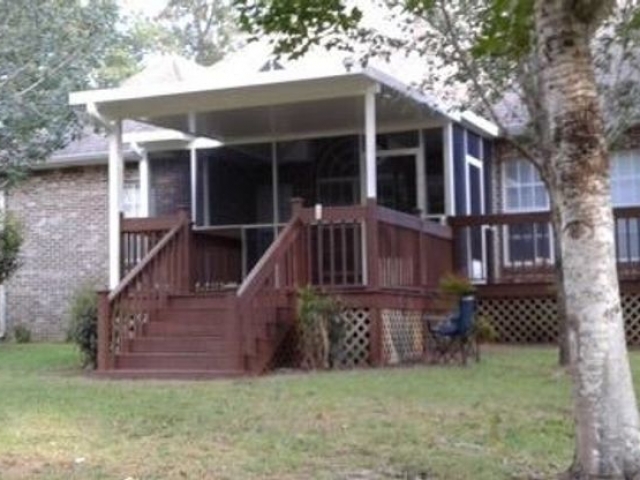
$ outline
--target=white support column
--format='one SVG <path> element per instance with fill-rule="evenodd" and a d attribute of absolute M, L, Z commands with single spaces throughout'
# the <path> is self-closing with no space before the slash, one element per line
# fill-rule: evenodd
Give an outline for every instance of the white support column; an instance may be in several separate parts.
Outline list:
<path fill-rule="evenodd" d="M 140 216 L 145 217 L 150 217 L 150 170 L 148 153 L 144 148 L 141 152 L 141 157 L 138 164 L 139 172 L 139 181 L 140 189 L 139 187 L 140 203 Z"/>
<path fill-rule="evenodd" d="M 416 171 L 417 207 L 420 209 L 422 218 L 426 217 L 428 213 L 427 208 L 427 179 L 425 159 L 425 150 L 424 133 L 423 129 L 418 131 L 419 139 L 419 151 L 416 157 Z"/>
<path fill-rule="evenodd" d="M 117 120 L 112 123 L 108 138 L 109 146 L 108 182 L 109 202 L 109 209 L 108 213 L 109 223 L 109 288 L 114 289 L 118 284 L 120 280 L 120 218 L 123 193 L 123 175 L 124 165 L 122 149 L 122 124 L 120 120 Z"/>
<path fill-rule="evenodd" d="M 376 149 L 376 98 L 377 88 L 373 87 L 368 89 L 365 95 L 365 154 L 366 194 L 366 199 L 377 199 L 377 172 Z"/>
<path fill-rule="evenodd" d="M 450 122 L 443 127 L 443 153 L 444 171 L 445 193 L 445 214 L 448 216 L 453 216 L 456 212 L 455 197 L 454 168 L 453 145 L 453 124 Z"/>
<path fill-rule="evenodd" d="M 191 217 L 194 224 L 197 223 L 197 210 L 198 212 L 197 203 L 197 150 L 192 144 L 189 149 L 190 153 L 190 173 L 191 203 Z M 195 134 L 197 126 L 196 117 L 194 113 L 189 113 L 188 118 L 188 125 L 190 133 Z"/>
<path fill-rule="evenodd" d="M 203 217 L 203 221 L 205 226 L 211 226 L 210 201 L 210 161 L 208 158 L 203 164 Z"/>

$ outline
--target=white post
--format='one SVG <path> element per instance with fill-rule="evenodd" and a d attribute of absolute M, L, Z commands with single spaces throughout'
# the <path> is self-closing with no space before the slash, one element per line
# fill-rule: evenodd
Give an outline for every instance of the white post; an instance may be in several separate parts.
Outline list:
<path fill-rule="evenodd" d="M 368 89 L 365 95 L 365 156 L 366 192 L 366 199 L 377 199 L 377 172 L 376 149 L 376 97 L 377 89 L 373 87 Z"/>
<path fill-rule="evenodd" d="M 428 213 L 427 196 L 427 179 L 425 159 L 425 150 L 424 133 L 423 129 L 418 131 L 419 139 L 419 151 L 416 157 L 416 174 L 417 202 L 417 206 L 421 213 L 422 218 L 426 218 Z"/>
<path fill-rule="evenodd" d="M 109 288 L 114 289 L 118 284 L 120 280 L 120 216 L 123 193 L 123 174 L 124 166 L 122 150 L 122 124 L 120 120 L 117 120 L 112 123 L 108 138 L 109 142 L 109 157 L 108 180 L 109 204 L 108 216 L 109 222 Z"/>
<path fill-rule="evenodd" d="M 140 200 L 140 217 L 150 217 L 150 172 L 148 152 L 142 149 L 138 167 L 139 169 L 139 182 L 140 186 L 139 190 Z"/>
<path fill-rule="evenodd" d="M 453 124 L 449 121 L 443 128 L 443 152 L 444 172 L 445 194 L 445 215 L 452 216 L 456 214 L 455 196 L 453 144 Z"/>
<path fill-rule="evenodd" d="M 190 176 L 191 198 L 191 218 L 195 225 L 197 221 L 197 150 L 193 145 L 193 144 L 190 147 Z M 189 113 L 188 118 L 188 125 L 190 133 L 195 135 L 197 125 L 195 113 Z"/>

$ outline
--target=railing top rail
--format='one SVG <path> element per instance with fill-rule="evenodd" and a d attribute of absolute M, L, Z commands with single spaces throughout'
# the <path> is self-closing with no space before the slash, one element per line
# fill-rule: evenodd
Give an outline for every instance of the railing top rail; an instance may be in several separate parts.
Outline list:
<path fill-rule="evenodd" d="M 161 231 L 169 230 L 174 227 L 179 216 L 171 215 L 172 216 L 167 216 L 148 218 L 122 218 L 121 231 L 124 233 L 137 233 Z"/>
<path fill-rule="evenodd" d="M 296 215 L 287 225 L 281 233 L 269 247 L 249 273 L 240 286 L 237 292 L 237 297 L 242 297 L 251 293 L 270 272 L 270 265 L 278 261 L 281 254 L 284 254 L 291 243 L 295 239 L 294 234 L 301 223 L 300 217 Z"/>
<path fill-rule="evenodd" d="M 421 218 L 417 216 L 395 210 L 377 205 L 374 206 L 375 215 L 380 222 L 403 228 L 419 231 L 432 236 L 448 239 L 452 239 L 452 232 L 450 227 Z"/>
<path fill-rule="evenodd" d="M 315 224 L 345 222 L 363 221 L 372 215 L 380 222 L 403 228 L 419 231 L 429 235 L 446 239 L 452 239 L 452 234 L 451 229 L 447 226 L 406 213 L 381 206 L 371 202 L 368 206 L 360 205 L 328 207 L 323 206 L 321 214 L 321 218 L 316 218 L 316 212 L 314 207 L 300 209 L 300 219 L 305 224 Z"/>
<path fill-rule="evenodd" d="M 551 215 L 549 211 L 544 212 L 516 213 L 481 215 L 459 216 L 448 218 L 448 222 L 451 227 L 463 227 L 487 225 L 517 224 L 528 223 L 542 223 L 551 221 Z"/>
<path fill-rule="evenodd" d="M 316 212 L 314 207 L 308 208 L 302 208 L 300 211 L 300 219 L 305 224 L 314 224 L 320 222 L 336 222 L 360 220 L 366 218 L 366 206 L 354 205 L 352 206 L 343 206 L 329 207 L 323 206 L 322 209 L 321 218 L 316 218 Z"/>
<path fill-rule="evenodd" d="M 640 218 L 640 207 L 616 207 L 613 211 L 615 218 Z"/>
<path fill-rule="evenodd" d="M 111 301 L 118 297 L 133 281 L 137 276 L 141 274 L 149 264 L 166 246 L 173 238 L 177 236 L 180 231 L 184 226 L 189 224 L 189 219 L 185 216 L 179 216 L 179 223 L 175 224 L 175 216 L 174 219 L 174 226 L 149 252 L 120 282 L 116 288 L 109 294 L 109 301 Z"/>
<path fill-rule="evenodd" d="M 506 213 L 483 215 L 473 215 L 449 217 L 448 222 L 451 227 L 465 227 L 485 225 L 503 225 L 529 223 L 542 223 L 551 221 L 551 215 L 550 211 L 542 211 L 538 212 L 514 213 Z M 618 219 L 623 218 L 640 218 L 640 207 L 617 207 L 613 209 L 614 218 Z"/>

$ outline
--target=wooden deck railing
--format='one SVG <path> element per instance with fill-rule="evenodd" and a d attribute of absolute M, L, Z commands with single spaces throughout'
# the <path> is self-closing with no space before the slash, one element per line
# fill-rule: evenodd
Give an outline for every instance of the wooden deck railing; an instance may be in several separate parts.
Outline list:
<path fill-rule="evenodd" d="M 190 222 L 186 214 L 181 214 L 174 225 L 134 268 L 127 273 L 117 287 L 109 293 L 102 293 L 99 301 L 98 330 L 98 369 L 103 370 L 112 368 L 113 359 L 119 352 L 126 351 L 128 342 L 139 334 L 144 325 L 153 313 L 162 307 L 168 295 L 190 291 L 190 247 L 191 231 Z"/>
<path fill-rule="evenodd" d="M 301 218 L 299 204 L 293 209 L 293 218 L 272 244 L 241 285 L 237 294 L 238 320 L 237 324 L 242 354 L 247 364 L 247 368 L 254 373 L 261 373 L 267 366 L 272 354 L 278 343 L 279 328 L 293 323 L 295 304 L 290 296 L 297 288 L 307 285 L 309 278 L 305 232 Z"/>
<path fill-rule="evenodd" d="M 331 207 L 323 209 L 321 216 L 317 219 L 315 209 L 302 209 L 300 217 L 306 229 L 309 281 L 313 285 L 328 288 L 339 288 L 348 287 L 421 289 L 437 285 L 439 277 L 451 269 L 452 251 L 451 243 L 452 237 L 450 228 L 418 217 L 379 206 L 370 201 L 366 206 Z"/>
<path fill-rule="evenodd" d="M 177 215 L 149 218 L 121 218 L 121 231 L 120 235 L 121 239 L 120 243 L 121 247 L 121 269 L 122 275 L 125 275 L 133 269 L 175 225 L 177 220 Z"/>
<path fill-rule="evenodd" d="M 384 288 L 406 288 L 423 290 L 436 287 L 441 276 L 450 271 L 452 267 L 452 234 L 450 228 L 428 220 L 374 205 L 369 216 L 369 222 L 373 222 L 375 231 L 377 225 L 378 277 L 379 285 Z"/>
<path fill-rule="evenodd" d="M 310 284 L 331 291 L 355 291 L 366 295 L 384 290 L 388 293 L 403 290 L 413 295 L 435 288 L 441 275 L 452 269 L 452 239 L 449 227 L 377 206 L 374 202 L 359 206 L 325 208 L 319 216 L 316 209 L 304 208 L 298 199 L 292 206 L 293 217 L 238 288 L 231 316 L 239 348 L 238 354 L 250 370 L 258 373 L 266 368 L 284 328 L 293 323 L 296 289 Z M 115 354 L 127 350 L 127 344 L 165 303 L 169 294 L 200 293 L 239 282 L 239 249 L 236 241 L 210 233 L 193 231 L 188 216 L 183 213 L 171 223 L 167 219 L 123 220 L 123 254 L 127 260 L 124 278 L 115 290 L 101 296 L 99 328 L 99 369 L 112 368 Z"/>
<path fill-rule="evenodd" d="M 500 214 L 476 216 L 453 217 L 448 220 L 453 230 L 454 242 L 454 264 L 457 271 L 463 272 L 477 281 L 491 284 L 496 283 L 541 283 L 553 281 L 556 257 L 554 242 L 554 233 L 549 212 L 537 212 L 520 214 Z M 640 273 L 640 208 L 614 208 L 616 250 L 618 271 L 621 278 L 637 277 Z"/>

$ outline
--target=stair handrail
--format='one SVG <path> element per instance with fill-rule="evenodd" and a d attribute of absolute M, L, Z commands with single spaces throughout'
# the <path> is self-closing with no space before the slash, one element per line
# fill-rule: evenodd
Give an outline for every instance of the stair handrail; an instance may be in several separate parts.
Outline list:
<path fill-rule="evenodd" d="M 184 228 L 189 226 L 190 222 L 187 216 L 181 212 L 179 215 L 179 222 L 164 235 L 164 236 L 133 269 L 129 272 L 109 294 L 109 301 L 111 302 L 123 293 L 127 288 L 147 267 L 154 259 L 180 232 Z"/>
<path fill-rule="evenodd" d="M 99 292 L 98 317 L 98 342 L 97 369 L 103 371 L 113 368 L 116 351 L 117 336 L 120 343 L 119 348 L 123 348 L 122 342 L 129 340 L 125 336 L 132 336 L 131 329 L 140 328 L 140 324 L 147 320 L 149 315 L 149 307 L 142 301 L 137 300 L 138 295 L 134 295 L 128 296 L 129 291 L 136 286 L 136 282 L 142 277 L 162 252 L 167 248 L 183 233 L 185 241 L 189 241 L 190 223 L 188 215 L 184 212 L 180 212 L 177 223 L 148 253 L 119 283 L 111 292 Z M 145 298 L 155 304 L 158 300 L 154 294 L 151 298 Z M 189 267 L 188 251 L 186 249 L 185 263 Z M 189 244 L 184 244 L 183 248 L 188 248 Z"/>
<path fill-rule="evenodd" d="M 273 316 L 277 315 L 274 305 L 262 305 L 259 312 L 250 312 L 253 301 L 261 292 L 269 290 L 276 295 L 287 293 L 287 287 L 298 285 L 302 286 L 308 282 L 303 273 L 298 278 L 290 279 L 287 285 L 286 271 L 279 271 L 278 266 L 289 252 L 304 231 L 304 224 L 301 218 L 301 205 L 295 205 L 292 218 L 251 271 L 239 288 L 237 294 L 239 333 L 242 339 L 240 355 L 245 358 L 253 353 L 253 347 L 258 339 L 258 328 L 268 328 L 267 322 L 274 320 Z M 257 374 L 267 365 L 260 363 L 251 368 Z M 272 285 L 267 282 L 272 278 L 274 279 Z M 301 264 L 305 262 L 298 258 Z M 283 276 L 278 280 L 279 275 Z"/>

